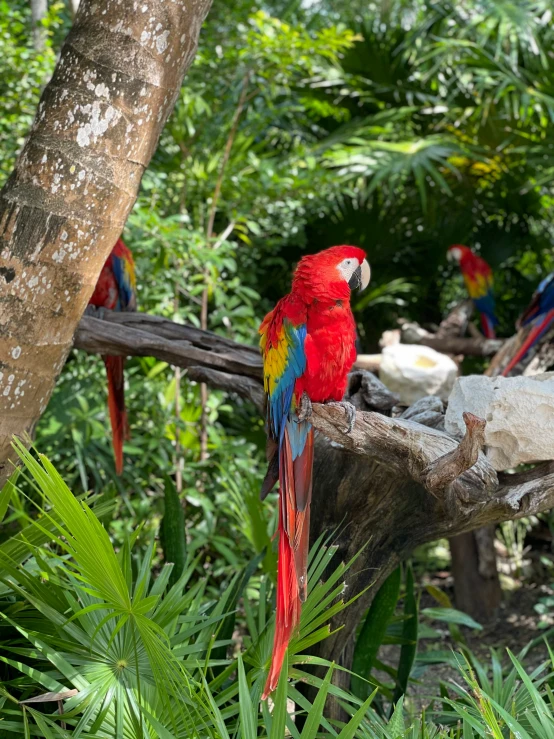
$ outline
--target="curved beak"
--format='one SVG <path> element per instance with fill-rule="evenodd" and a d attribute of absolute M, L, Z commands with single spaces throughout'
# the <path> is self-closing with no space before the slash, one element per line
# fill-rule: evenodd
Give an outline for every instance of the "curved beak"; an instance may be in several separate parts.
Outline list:
<path fill-rule="evenodd" d="M 364 290 L 370 282 L 371 272 L 370 265 L 365 258 L 362 263 L 354 272 L 348 283 L 350 288 Z"/>

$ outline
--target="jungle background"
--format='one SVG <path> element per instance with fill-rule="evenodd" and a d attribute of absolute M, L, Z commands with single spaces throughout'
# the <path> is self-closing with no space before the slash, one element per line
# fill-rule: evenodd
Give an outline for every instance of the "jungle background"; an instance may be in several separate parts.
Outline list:
<path fill-rule="evenodd" d="M 317 732 L 345 736 L 548 736 L 554 725 L 554 709 L 539 696 L 549 689 L 552 665 L 538 667 L 547 653 L 543 636 L 554 624 L 552 516 L 503 523 L 496 532 L 504 599 L 498 622 L 485 628 L 453 607 L 448 548 L 444 540 L 420 551 L 388 580 L 359 631 L 366 675 L 377 689 L 369 706 L 369 684 L 353 680 L 350 693 L 333 692 L 352 721 L 332 725 L 322 716 L 331 676 L 319 682 L 298 667 L 293 676 L 321 687 L 313 703 L 294 687 L 277 693 L 274 712 L 256 706 L 256 694 L 271 645 L 266 629 L 276 560 L 272 543 L 276 512 L 273 497 L 261 504 L 257 496 L 265 469 L 263 420 L 245 400 L 215 390 L 207 395 L 206 441 L 202 440 L 200 387 L 179 370 L 151 358 L 131 358 L 126 365 L 131 440 L 125 445 L 124 475 L 115 475 L 107 415 L 105 374 L 100 358 L 73 351 L 36 433 L 36 447 L 54 466 L 43 472 L 30 455 L 18 487 L 0 496 L 3 544 L 24 527 L 34 546 L 43 542 L 32 515 L 40 495 L 63 511 L 56 542 L 21 568 L 4 563 L 0 593 L 4 608 L 0 630 L 1 736 L 278 736 L 285 722 L 292 736 L 315 736 Z M 554 83 L 552 4 L 544 0 L 469 0 L 465 2 L 253 2 L 216 1 L 203 28 L 199 49 L 122 236 L 136 256 L 139 310 L 208 329 L 238 341 L 255 345 L 260 319 L 288 289 L 292 269 L 301 256 L 341 242 L 363 246 L 372 265 L 372 283 L 353 303 L 364 353 L 378 352 L 379 337 L 401 317 L 434 326 L 465 294 L 461 277 L 444 257 L 451 242 L 472 245 L 494 268 L 500 336 L 511 336 L 516 319 L 541 279 L 553 269 Z M 29 2 L 0 0 L 0 186 L 9 176 L 72 20 L 70 4 L 53 2 L 34 30 Z M 115 628 L 94 598 L 117 599 L 117 566 L 146 602 L 171 584 L 174 598 L 162 618 Z M 74 509 L 61 479 L 76 496 L 93 492 L 107 539 Z M 170 659 L 184 661 L 190 701 L 173 712 L 165 698 L 183 678 Z M 313 617 L 299 638 L 298 654 L 318 640 L 320 621 Z M 319 542 L 312 573 L 317 583 L 332 547 Z M 167 656 L 155 644 L 156 633 L 174 620 Z M 81 693 L 68 699 L 63 722 L 56 704 L 69 682 Z M 61 541 L 82 534 L 69 567 Z M 311 606 L 317 611 L 335 586 L 332 577 Z M 38 706 L 17 703 L 38 693 L 53 693 Z M 85 584 L 90 602 L 69 598 L 69 592 Z M 466 360 L 464 371 L 483 371 L 484 360 Z M 97 634 L 93 647 L 84 649 L 80 631 Z M 127 680 L 119 678 L 127 664 L 119 650 L 131 654 Z M 297 702 L 297 722 L 292 722 L 290 700 Z M 517 720 L 527 733 L 510 734 Z M 38 586 L 50 582 L 48 595 Z"/>

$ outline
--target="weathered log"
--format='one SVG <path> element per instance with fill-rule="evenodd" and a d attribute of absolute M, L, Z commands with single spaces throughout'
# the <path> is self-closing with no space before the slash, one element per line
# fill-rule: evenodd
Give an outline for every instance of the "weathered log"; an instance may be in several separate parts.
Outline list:
<path fill-rule="evenodd" d="M 82 318 L 74 337 L 74 346 L 91 353 L 131 356 L 152 356 L 180 367 L 202 366 L 236 375 L 251 377 L 261 381 L 262 377 L 262 365 L 259 352 L 251 347 L 240 345 L 210 332 L 175 323 L 165 319 L 138 313 L 122 313 L 104 312 L 102 320 L 87 315 Z"/>

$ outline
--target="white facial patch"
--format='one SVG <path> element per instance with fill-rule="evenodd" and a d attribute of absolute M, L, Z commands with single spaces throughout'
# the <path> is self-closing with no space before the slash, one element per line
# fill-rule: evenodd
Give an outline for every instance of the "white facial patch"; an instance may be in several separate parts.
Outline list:
<path fill-rule="evenodd" d="M 337 267 L 343 279 L 348 283 L 355 271 L 359 265 L 359 261 L 355 258 L 349 258 L 342 261 Z"/>
<path fill-rule="evenodd" d="M 452 261 L 460 262 L 462 255 L 462 251 L 458 248 L 452 248 L 447 252 L 447 256 L 449 260 L 454 260 Z"/>

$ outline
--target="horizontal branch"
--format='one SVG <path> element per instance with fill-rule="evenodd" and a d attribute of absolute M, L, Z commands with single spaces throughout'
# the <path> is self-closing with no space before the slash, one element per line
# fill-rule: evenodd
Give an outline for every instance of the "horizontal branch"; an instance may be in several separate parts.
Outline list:
<path fill-rule="evenodd" d="M 262 361 L 257 349 L 228 340 L 213 333 L 173 322 L 164 318 L 138 313 L 116 313 L 105 311 L 101 319 L 85 315 L 80 322 L 74 338 L 74 347 L 91 353 L 127 356 L 150 356 L 187 369 L 194 366 L 200 366 L 227 373 L 254 378 L 261 382 L 262 376 Z"/>
<path fill-rule="evenodd" d="M 461 444 L 445 433 L 409 420 L 388 417 L 376 412 L 357 412 L 352 432 L 348 432 L 348 424 L 345 411 L 340 406 L 313 404 L 313 412 L 310 420 L 314 427 L 332 441 L 357 454 L 364 455 L 392 469 L 400 477 L 410 477 L 435 495 L 455 481 L 461 498 L 473 502 L 490 497 L 490 492 L 499 487 L 496 473 L 479 449 L 483 441 L 484 422 L 473 416 L 476 421 L 468 432 L 469 439 Z"/>
<path fill-rule="evenodd" d="M 230 374 L 205 367 L 195 366 L 187 367 L 188 376 L 193 380 L 197 382 L 203 382 L 212 388 L 218 389 L 233 393 L 252 401 L 259 411 L 263 414 L 265 403 L 265 397 L 262 385 L 260 382 L 250 377 Z"/>
<path fill-rule="evenodd" d="M 460 443 L 441 431 L 402 418 L 390 418 L 375 412 L 357 412 L 353 429 L 349 434 L 346 411 L 338 406 L 313 404 L 310 420 L 314 427 L 333 442 L 358 455 L 366 456 L 368 461 L 382 463 L 399 478 L 410 478 L 424 487 L 430 494 L 443 500 L 445 513 L 443 533 L 460 533 L 491 523 L 511 520 L 546 511 L 554 507 L 554 461 L 538 465 L 532 470 L 517 474 L 501 474 L 500 479 L 479 448 L 483 447 L 485 422 L 471 414 L 465 413 L 466 434 Z"/>

